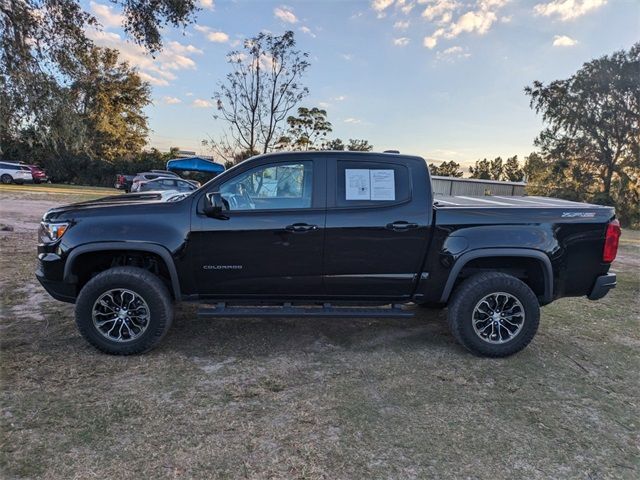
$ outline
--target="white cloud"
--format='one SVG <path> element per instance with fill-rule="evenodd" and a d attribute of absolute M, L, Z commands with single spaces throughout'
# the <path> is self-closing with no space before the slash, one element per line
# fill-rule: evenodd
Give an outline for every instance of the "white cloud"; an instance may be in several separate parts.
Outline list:
<path fill-rule="evenodd" d="M 359 119 L 351 117 L 347 117 L 349 118 L 344 119 L 344 123 L 355 124 L 359 124 L 363 122 Z"/>
<path fill-rule="evenodd" d="M 214 0 L 199 0 L 199 3 L 202 8 L 207 9 L 213 11 L 214 9 Z"/>
<path fill-rule="evenodd" d="M 437 53 L 437 58 L 440 60 L 452 60 L 458 58 L 467 58 L 471 56 L 465 49 L 459 46 L 452 46 L 442 51 Z"/>
<path fill-rule="evenodd" d="M 571 38 L 565 35 L 556 35 L 554 36 L 553 45 L 555 47 L 568 47 L 576 45 L 578 43 L 577 40 Z"/>
<path fill-rule="evenodd" d="M 164 103 L 170 105 L 182 103 L 181 102 L 180 98 L 168 96 L 164 96 L 162 99 Z"/>
<path fill-rule="evenodd" d="M 410 41 L 409 38 L 405 37 L 401 37 L 399 38 L 394 38 L 393 41 L 394 45 L 399 46 L 404 46 L 408 45 L 409 41 Z"/>
<path fill-rule="evenodd" d="M 177 77 L 174 72 L 182 70 L 192 70 L 196 68 L 196 63 L 192 56 L 204 53 L 200 49 L 192 45 L 173 41 L 168 42 L 160 52 L 154 58 L 141 46 L 127 41 L 117 33 L 92 29 L 87 29 L 87 35 L 99 46 L 117 49 L 120 55 L 120 59 L 127 62 L 132 66 L 138 68 L 140 77 L 145 81 L 157 86 L 166 86 Z"/>
<path fill-rule="evenodd" d="M 293 24 L 298 22 L 298 20 L 291 8 L 283 6 L 282 7 L 278 7 L 274 9 L 274 16 L 280 20 L 284 22 Z"/>
<path fill-rule="evenodd" d="M 112 6 L 102 4 L 91 1 L 90 4 L 91 11 L 93 12 L 101 24 L 106 27 L 120 27 L 123 22 L 123 16 L 116 12 Z"/>
<path fill-rule="evenodd" d="M 353 54 L 343 53 L 342 52 L 341 56 L 344 60 L 349 61 L 351 61 L 353 58 Z"/>
<path fill-rule="evenodd" d="M 372 8 L 376 11 L 378 12 L 382 12 L 383 11 L 389 7 L 394 3 L 394 0 L 373 0 L 371 4 Z"/>
<path fill-rule="evenodd" d="M 423 44 L 426 48 L 433 49 L 437 44 L 437 37 L 433 36 L 428 36 L 423 38 Z"/>
<path fill-rule="evenodd" d="M 196 108 L 209 108 L 213 107 L 213 105 L 210 101 L 203 99 L 195 99 L 190 105 Z"/>
<path fill-rule="evenodd" d="M 334 97 L 333 100 L 336 101 L 342 101 L 346 100 L 347 97 L 344 95 L 339 95 L 341 96 Z"/>
<path fill-rule="evenodd" d="M 316 37 L 316 34 L 312 32 L 312 31 L 309 27 L 305 26 L 302 26 L 298 29 L 302 32 L 314 38 Z"/>
<path fill-rule="evenodd" d="M 441 37 L 452 39 L 463 33 L 475 33 L 479 35 L 486 34 L 498 20 L 498 11 L 511 0 L 477 0 L 471 4 L 462 4 L 455 0 L 419 0 L 419 3 L 429 3 L 428 7 L 421 13 L 423 17 L 440 27 L 432 34 L 424 37 L 423 42 L 424 46 L 430 49 L 434 48 Z M 461 11 L 465 13 L 457 15 Z"/>
<path fill-rule="evenodd" d="M 207 39 L 212 42 L 217 43 L 226 43 L 229 39 L 229 35 L 221 31 L 214 30 L 209 27 L 205 26 L 195 25 L 194 28 L 198 31 L 204 34 Z"/>
<path fill-rule="evenodd" d="M 331 104 L 327 102 L 318 102 L 318 106 L 325 109 L 329 107 L 330 107 Z"/>
<path fill-rule="evenodd" d="M 452 12 L 460 5 L 454 0 L 432 0 L 422 13 L 422 17 L 423 17 L 430 21 L 449 22 L 452 16 Z"/>
<path fill-rule="evenodd" d="M 202 54 L 204 51 L 192 45 L 187 45 L 181 44 L 176 41 L 170 41 L 167 46 L 173 51 L 177 53 L 184 54 Z"/>
<path fill-rule="evenodd" d="M 556 16 L 562 21 L 568 21 L 579 17 L 606 4 L 606 0 L 553 0 L 547 3 L 541 3 L 534 6 L 534 11 L 537 15 L 548 16 Z"/>
<path fill-rule="evenodd" d="M 410 22 L 408 21 L 396 21 L 393 26 L 393 28 L 400 30 L 405 30 L 410 26 Z"/>
<path fill-rule="evenodd" d="M 167 86 L 169 85 L 169 81 L 165 79 L 147 73 L 143 71 L 139 71 L 138 74 L 141 79 L 142 80 L 148 82 L 153 85 L 158 86 Z"/>
<path fill-rule="evenodd" d="M 433 49 L 437 44 L 438 40 L 445 32 L 444 28 L 439 28 L 430 36 L 428 36 L 424 37 L 423 44 L 426 48 Z"/>
<path fill-rule="evenodd" d="M 406 15 L 407 15 L 412 11 L 415 6 L 415 4 L 412 0 L 411 2 L 398 2 L 398 6 L 400 6 L 400 10 Z"/>
<path fill-rule="evenodd" d="M 497 19 L 496 12 L 485 10 L 480 10 L 478 11 L 471 11 L 464 14 L 455 22 L 450 25 L 449 30 L 446 34 L 447 38 L 453 38 L 464 32 L 470 33 L 474 31 L 481 35 L 486 33 Z"/>

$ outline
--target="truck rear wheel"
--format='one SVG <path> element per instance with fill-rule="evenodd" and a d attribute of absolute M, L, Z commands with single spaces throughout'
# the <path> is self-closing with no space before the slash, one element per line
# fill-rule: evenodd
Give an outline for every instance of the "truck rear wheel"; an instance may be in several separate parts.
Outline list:
<path fill-rule="evenodd" d="M 448 320 L 450 328 L 454 336 L 460 343 L 474 354 L 490 357 L 506 357 L 524 349 L 531 341 L 537 332 L 540 314 L 539 303 L 535 294 L 524 282 L 510 275 L 497 272 L 475 274 L 467 279 L 457 288 L 449 305 Z"/>
<path fill-rule="evenodd" d="M 146 270 L 134 267 L 116 267 L 99 273 L 82 288 L 76 302 L 76 324 L 83 337 L 96 348 L 106 353 L 118 355 L 126 355 L 142 353 L 151 349 L 159 343 L 172 324 L 173 312 L 170 293 L 160 278 Z"/>

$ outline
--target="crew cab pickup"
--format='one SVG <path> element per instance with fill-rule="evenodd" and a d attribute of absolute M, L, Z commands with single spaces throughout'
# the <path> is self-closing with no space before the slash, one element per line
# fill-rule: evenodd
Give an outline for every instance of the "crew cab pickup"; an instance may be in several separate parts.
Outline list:
<path fill-rule="evenodd" d="M 164 202 L 156 196 L 111 197 L 52 209 L 44 214 L 39 235 L 37 277 L 47 291 L 58 300 L 75 303 L 77 327 L 86 340 L 104 352 L 116 354 L 143 353 L 157 344 L 171 326 L 174 302 L 191 301 L 203 303 L 202 316 L 326 316 L 349 317 L 409 316 L 420 306 L 447 307 L 451 333 L 466 348 L 479 355 L 498 357 L 513 354 L 530 343 L 539 325 L 540 307 L 564 296 L 584 296 L 596 301 L 616 285 L 616 275 L 608 272 L 617 250 L 620 228 L 613 208 L 539 197 L 433 197 L 427 163 L 420 157 L 386 153 L 340 152 L 293 152 L 261 155 L 240 163 L 178 201 Z"/>

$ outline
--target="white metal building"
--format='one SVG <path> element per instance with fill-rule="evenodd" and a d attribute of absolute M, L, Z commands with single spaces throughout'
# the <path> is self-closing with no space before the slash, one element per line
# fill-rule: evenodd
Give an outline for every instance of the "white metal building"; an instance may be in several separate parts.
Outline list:
<path fill-rule="evenodd" d="M 433 191 L 435 195 L 454 196 L 458 195 L 477 196 L 492 195 L 515 196 L 520 196 L 525 195 L 526 182 L 512 182 L 476 179 L 435 176 L 431 177 Z"/>

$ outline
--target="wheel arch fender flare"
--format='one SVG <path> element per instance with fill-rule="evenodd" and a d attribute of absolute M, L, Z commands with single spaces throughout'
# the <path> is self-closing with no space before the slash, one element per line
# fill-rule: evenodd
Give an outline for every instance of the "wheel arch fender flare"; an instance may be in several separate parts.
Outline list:
<path fill-rule="evenodd" d="M 464 266 L 474 259 L 492 257 L 510 257 L 533 258 L 541 263 L 544 276 L 544 293 L 542 297 L 542 303 L 546 304 L 551 302 L 553 297 L 553 271 L 550 259 L 544 252 L 535 249 L 519 248 L 489 248 L 470 251 L 463 254 L 456 260 L 450 272 L 444 287 L 440 300 L 441 303 L 446 303 L 453 289 L 455 282 Z"/>
<path fill-rule="evenodd" d="M 157 244 L 145 242 L 95 242 L 75 247 L 69 254 L 65 263 L 63 277 L 64 283 L 74 283 L 73 267 L 78 257 L 86 253 L 106 251 L 135 251 L 152 253 L 158 255 L 164 262 L 170 275 L 171 287 L 175 300 L 179 301 L 181 298 L 181 294 L 179 278 L 173 259 L 169 251 L 164 247 Z"/>

